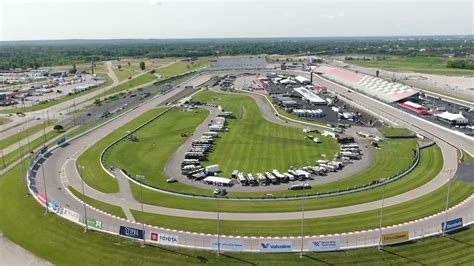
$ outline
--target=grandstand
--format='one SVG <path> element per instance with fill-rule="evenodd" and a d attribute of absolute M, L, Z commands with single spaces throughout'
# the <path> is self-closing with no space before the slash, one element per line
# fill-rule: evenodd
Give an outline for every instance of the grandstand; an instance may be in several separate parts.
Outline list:
<path fill-rule="evenodd" d="M 323 66 L 312 69 L 312 71 L 334 81 L 362 92 L 373 97 L 389 103 L 398 102 L 417 95 L 419 92 L 408 86 L 398 83 L 386 81 L 386 80 L 368 75 L 357 73 L 353 71 L 341 68 L 328 66 Z"/>

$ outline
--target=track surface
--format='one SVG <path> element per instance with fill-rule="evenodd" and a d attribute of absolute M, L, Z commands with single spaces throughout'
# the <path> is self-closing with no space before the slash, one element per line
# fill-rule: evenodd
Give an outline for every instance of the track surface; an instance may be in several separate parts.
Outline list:
<path fill-rule="evenodd" d="M 199 85 L 209 79 L 211 75 L 200 75 L 168 94 L 158 97 L 86 135 L 74 141 L 68 146 L 55 150 L 40 167 L 44 167 L 45 176 L 47 180 L 48 197 L 60 203 L 60 205 L 84 215 L 81 203 L 71 195 L 66 192 L 65 188 L 70 185 L 80 191 L 80 179 L 74 165 L 77 157 L 91 145 L 127 122 L 132 120 L 151 108 L 168 101 L 172 97 L 182 91 L 185 85 Z M 431 181 L 416 189 L 390 198 L 385 199 L 385 206 L 395 205 L 433 191 L 446 183 L 448 176 L 448 169 L 457 169 L 456 149 L 447 142 L 457 146 L 468 142 L 463 137 L 443 130 L 423 120 L 415 119 L 399 110 L 388 107 L 367 97 L 354 92 L 350 94 L 351 98 L 359 104 L 378 113 L 387 120 L 391 120 L 401 126 L 405 126 L 422 134 L 433 138 L 441 148 L 445 161 L 442 171 Z M 120 192 L 116 194 L 104 194 L 86 186 L 85 190 L 87 195 L 98 200 L 120 206 L 129 214 L 128 209 L 140 210 L 140 204 L 133 199 L 127 181 L 119 175 Z M 440 225 L 445 215 L 439 214 L 430 218 L 389 228 L 384 229 L 384 233 L 408 230 L 411 237 L 419 237 L 439 231 Z M 220 213 L 220 218 L 226 220 L 268 220 L 301 219 L 301 212 L 290 212 L 288 213 Z M 368 203 L 338 208 L 305 212 L 305 218 L 325 217 L 377 209 L 381 206 L 380 200 Z M 344 242 L 343 246 L 358 246 L 378 243 L 379 234 L 378 230 L 369 230 L 362 232 L 340 235 L 341 242 Z M 144 211 L 168 215 L 185 217 L 215 219 L 217 213 L 175 209 L 144 205 Z M 102 221 L 105 229 L 118 233 L 118 224 L 141 228 L 132 221 L 123 221 L 98 211 L 88 208 L 87 214 Z M 183 245 L 204 248 L 210 248 L 210 241 L 216 236 L 199 234 L 189 234 L 185 232 L 173 232 L 183 239 Z M 474 201 L 472 196 L 463 204 L 449 211 L 448 217 L 464 216 L 472 220 Z M 329 90 L 343 94 L 347 94 L 347 88 L 334 84 L 323 79 L 317 78 L 317 82 L 327 86 Z M 43 192 L 41 168 L 36 171 L 36 181 L 39 192 Z M 258 241 L 254 239 L 242 238 L 245 244 L 254 247 L 249 249 L 258 249 Z M 263 99 L 257 101 L 263 112 L 265 108 L 272 109 Z M 155 228 L 147 226 L 146 231 L 160 231 Z M 437 133 L 436 137 L 420 128 Z M 364 243 L 360 243 L 361 239 L 365 239 Z"/>

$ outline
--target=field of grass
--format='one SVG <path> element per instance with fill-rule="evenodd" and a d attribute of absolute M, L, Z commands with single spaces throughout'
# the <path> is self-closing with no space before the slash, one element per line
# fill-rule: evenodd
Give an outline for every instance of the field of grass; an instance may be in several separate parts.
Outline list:
<path fill-rule="evenodd" d="M 112 61 L 113 65 L 112 69 L 117 77 L 121 81 L 127 79 L 132 76 L 136 75 L 144 71 L 148 71 L 155 68 L 160 67 L 175 60 L 173 59 L 159 59 L 137 58 L 138 59 L 132 58 L 124 58 L 119 61 Z M 143 61 L 145 64 L 145 70 L 142 71 L 139 66 L 139 63 Z M 118 69 L 117 65 L 121 65 L 121 70 Z"/>
<path fill-rule="evenodd" d="M 322 143 L 318 144 L 305 139 L 306 134 L 300 129 L 273 124 L 264 119 L 256 103 L 251 97 L 243 95 L 235 95 L 205 91 L 201 91 L 193 97 L 194 101 L 210 103 L 221 105 L 225 110 L 233 112 L 237 118 L 228 120 L 228 125 L 230 132 L 221 133 L 215 144 L 214 151 L 209 155 L 207 164 L 219 164 L 223 176 L 230 177 L 231 172 L 236 169 L 245 172 L 254 172 L 270 171 L 274 169 L 284 172 L 291 166 L 314 164 L 316 160 L 322 159 L 324 154 L 330 159 L 338 152 L 338 145 L 334 139 L 318 135 Z"/>
<path fill-rule="evenodd" d="M 192 111 L 182 111 L 178 109 L 173 109 L 144 128 L 140 130 L 135 134 L 141 139 L 137 142 L 126 139 L 115 145 L 105 154 L 104 159 L 107 165 L 113 165 L 119 168 L 125 169 L 132 176 L 139 174 L 146 176 L 145 183 L 163 187 L 171 185 L 166 182 L 167 177 L 164 172 L 164 168 L 166 163 L 181 145 L 187 140 L 198 125 L 201 124 L 208 115 L 208 111 L 203 109 Z M 188 137 L 181 136 L 182 133 L 187 133 Z"/>
<path fill-rule="evenodd" d="M 30 145 L 29 146 L 27 145 L 23 146 L 23 154 L 25 157 L 27 153 L 33 150 L 42 146 L 45 141 L 47 142 L 57 137 L 62 134 L 62 132 L 58 132 L 53 130 L 48 133 L 47 133 L 44 138 L 44 135 L 36 139 L 30 141 Z M 5 163 L 5 167 L 8 167 L 10 164 L 15 162 L 21 158 L 21 153 L 19 148 L 5 155 L 2 159 L 3 159 Z M 4 169 L 3 160 L 0 164 L 0 169 Z"/>
<path fill-rule="evenodd" d="M 95 232 L 83 233 L 82 227 L 60 218 L 55 215 L 44 215 L 44 209 L 31 197 L 25 197 L 25 186 L 24 179 L 18 178 L 22 169 L 18 166 L 0 178 L 0 231 L 9 239 L 37 255 L 57 265 L 102 265 L 106 264 L 121 265 L 205 265 L 240 265 L 244 264 L 267 265 L 289 265 L 297 263 L 304 265 L 313 265 L 319 262 L 327 264 L 346 265 L 391 264 L 426 264 L 467 265 L 474 260 L 474 230 L 470 229 L 444 237 L 434 237 L 409 244 L 387 247 L 382 251 L 373 248 L 354 250 L 349 252 L 307 253 L 301 260 L 296 253 L 272 254 L 240 253 L 227 253 L 218 257 L 212 252 L 160 246 L 141 248 L 139 243 L 122 238 Z"/>
<path fill-rule="evenodd" d="M 394 128 L 390 127 L 392 128 L 379 128 L 378 130 L 382 133 L 384 137 L 389 137 L 387 138 L 394 137 L 405 137 L 412 136 L 415 134 L 409 130 L 405 128 Z"/>
<path fill-rule="evenodd" d="M 402 179 L 386 185 L 385 196 L 389 197 L 406 192 L 422 185 L 429 181 L 437 175 L 441 169 L 443 164 L 443 159 L 442 154 L 438 146 L 433 146 L 422 150 L 421 162 L 417 168 Z M 143 202 L 148 204 L 166 207 L 203 211 L 214 211 L 216 206 L 214 200 L 198 199 L 192 199 L 170 195 L 143 189 Z M 295 201 L 274 202 L 242 201 L 221 201 L 220 206 L 221 211 L 226 212 L 242 212 L 246 213 L 263 212 L 289 212 L 301 210 L 301 201 Z M 379 187 L 371 190 L 341 196 L 316 199 L 306 200 L 305 207 L 306 210 L 314 210 L 334 208 L 364 203 L 381 199 L 383 188 Z M 136 200 L 140 199 L 140 190 L 138 185 L 131 183 L 132 192 Z"/>
<path fill-rule="evenodd" d="M 0 117 L 0 125 L 4 125 L 9 123 L 13 121 L 12 120 L 8 118 L 2 117 Z"/>
<path fill-rule="evenodd" d="M 75 196 L 84 201 L 88 204 L 108 213 L 122 218 L 127 218 L 121 207 L 105 203 L 89 197 L 86 194 L 85 196 L 80 192 L 74 189 L 73 187 L 69 186 L 68 188 Z"/>
<path fill-rule="evenodd" d="M 161 79 L 165 79 L 173 77 L 181 74 L 187 72 L 206 67 L 209 65 L 209 61 L 203 60 L 199 60 L 197 61 L 186 62 L 184 61 L 179 61 L 173 64 L 166 67 L 161 68 L 157 70 L 157 74 L 161 75 Z"/>
<path fill-rule="evenodd" d="M 23 130 L 19 133 L 19 137 L 21 141 L 29 136 L 33 135 L 38 132 L 43 130 L 43 124 L 40 124 L 27 129 L 21 129 Z M 2 140 L 0 140 L 0 149 L 3 149 L 12 145 L 18 142 L 18 135 L 16 134 Z M 56 119 L 52 119 L 46 122 L 46 127 L 48 127 L 54 125 L 57 121 Z"/>
<path fill-rule="evenodd" d="M 406 71 L 424 73 L 430 74 L 449 75 L 470 75 L 474 74 L 474 70 L 457 69 L 453 68 L 447 68 L 447 62 L 452 59 L 436 57 L 388 57 L 384 60 L 352 60 L 346 61 L 347 63 L 366 67 L 379 68 L 385 69 L 391 71 L 401 72 Z"/>
<path fill-rule="evenodd" d="M 163 109 L 154 109 L 145 113 L 138 118 L 126 124 L 99 141 L 92 146 L 78 158 L 77 165 L 82 165 L 86 167 L 82 175 L 82 177 L 88 185 L 95 189 L 105 193 L 114 193 L 119 191 L 118 182 L 107 174 L 103 170 L 100 164 L 100 153 L 112 142 L 127 134 L 127 131 L 137 127 L 163 111 Z"/>
<path fill-rule="evenodd" d="M 413 200 L 392 206 L 384 208 L 384 226 L 397 224 L 428 216 L 444 210 L 446 201 L 447 185 L 441 188 Z M 353 214 L 330 217 L 305 219 L 305 235 L 320 234 L 339 233 L 379 227 L 380 210 L 373 210 Z M 300 233 L 300 220 L 259 221 L 238 221 L 220 220 L 220 233 L 227 235 L 266 236 L 298 236 Z M 214 220 L 176 217 L 158 214 L 145 213 L 143 218 L 145 223 L 164 227 L 195 232 L 216 233 L 216 224 Z M 450 207 L 462 201 L 474 193 L 474 185 L 460 181 L 455 181 L 451 184 Z M 130 210 L 138 222 L 141 221 L 141 213 L 136 210 Z M 215 211 L 218 204 L 214 201 Z"/>
<path fill-rule="evenodd" d="M 27 112 L 31 112 L 45 109 L 50 107 L 61 103 L 84 95 L 104 88 L 112 84 L 112 79 L 106 74 L 100 74 L 101 77 L 105 80 L 106 80 L 106 83 L 85 92 L 80 93 L 65 97 L 60 99 L 54 100 L 49 101 L 45 103 L 27 107 L 23 108 L 21 107 L 17 107 L 10 109 L 8 109 L 0 110 L 0 113 L 6 113 Z"/>
<path fill-rule="evenodd" d="M 155 76 L 153 74 L 147 73 L 142 75 L 141 76 L 124 83 L 114 87 L 98 95 L 97 98 L 106 96 L 112 94 L 128 90 L 129 89 L 138 86 L 151 82 L 155 80 Z"/>

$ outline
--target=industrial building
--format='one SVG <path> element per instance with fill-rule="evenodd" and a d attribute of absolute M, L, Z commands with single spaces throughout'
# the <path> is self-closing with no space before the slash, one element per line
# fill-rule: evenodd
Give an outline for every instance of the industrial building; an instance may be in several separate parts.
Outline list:
<path fill-rule="evenodd" d="M 462 113 L 452 113 L 445 111 L 445 112 L 438 114 L 435 115 L 436 119 L 450 124 L 451 125 L 466 125 L 469 123 L 468 119 L 463 116 Z"/>

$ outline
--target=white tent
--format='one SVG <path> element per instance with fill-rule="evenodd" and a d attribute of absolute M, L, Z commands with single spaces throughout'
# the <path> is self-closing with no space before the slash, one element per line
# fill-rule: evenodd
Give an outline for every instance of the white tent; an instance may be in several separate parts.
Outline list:
<path fill-rule="evenodd" d="M 202 180 L 207 183 L 219 184 L 226 185 L 231 185 L 233 181 L 227 178 L 213 176 L 209 176 Z"/>

